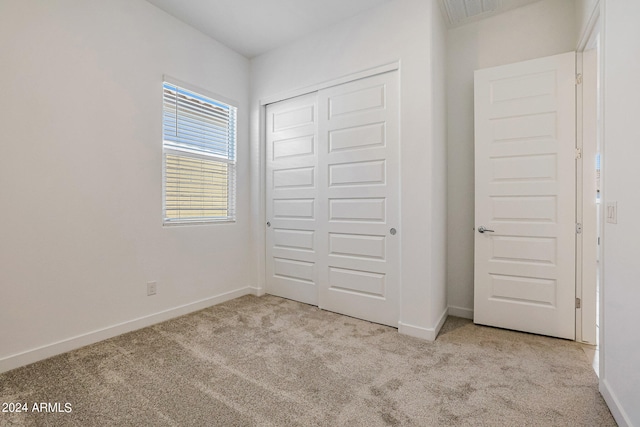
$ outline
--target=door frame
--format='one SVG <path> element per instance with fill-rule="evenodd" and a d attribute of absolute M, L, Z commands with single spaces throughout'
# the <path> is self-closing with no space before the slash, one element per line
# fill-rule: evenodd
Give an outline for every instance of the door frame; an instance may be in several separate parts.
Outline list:
<path fill-rule="evenodd" d="M 604 72 L 603 49 L 603 42 L 604 34 L 602 24 L 602 2 L 597 0 L 591 15 L 577 45 L 576 72 L 588 78 L 597 78 L 599 82 L 595 103 L 591 103 L 583 97 L 584 85 L 578 85 L 576 104 L 577 110 L 577 140 L 578 148 L 582 149 L 583 158 L 593 155 L 598 149 L 597 145 L 589 144 L 589 140 L 584 138 L 583 129 L 583 118 L 587 113 L 587 109 L 600 107 L 600 114 L 604 114 L 602 103 L 604 96 L 603 78 Z M 596 129 L 596 136 L 600 143 L 600 203 L 596 210 L 600 220 L 596 226 L 596 230 L 588 230 L 600 237 L 600 244 L 597 250 L 599 261 L 599 266 L 596 270 L 596 280 L 600 282 L 599 300 L 595 300 L 597 292 L 595 282 L 581 280 L 588 274 L 592 274 L 593 268 L 590 264 L 594 260 L 584 260 L 583 255 L 587 250 L 589 243 L 581 240 L 577 247 L 577 260 L 583 269 L 577 269 L 576 296 L 586 303 L 594 305 L 586 309 L 596 311 L 595 304 L 599 306 L 597 321 L 599 326 L 597 339 L 599 346 L 603 347 L 604 334 L 603 315 L 603 302 L 604 298 L 603 277 L 604 259 L 603 255 L 604 235 L 603 217 L 604 195 L 603 191 L 604 173 L 604 135 L 603 120 Z M 583 328 L 589 327 L 583 323 L 581 310 L 576 310 L 576 341 L 592 345 L 597 345 L 593 340 L 583 336 Z M 578 221 L 582 221 L 583 209 L 582 199 L 589 196 L 587 187 L 583 186 L 584 172 L 577 176 L 579 186 L 578 191 L 577 210 L 579 214 Z M 594 49 L 598 57 L 595 70 L 584 66 L 584 52 Z M 599 353 L 599 374 L 603 373 L 604 361 L 603 352 Z M 596 76 L 586 74 L 596 72 Z"/>
<path fill-rule="evenodd" d="M 576 296 L 582 302 L 576 310 L 576 341 L 595 346 L 597 341 L 595 334 L 597 304 L 596 300 L 597 286 L 597 278 L 594 274 L 597 269 L 597 255 L 595 259 L 590 255 L 598 252 L 597 238 L 599 235 L 597 221 L 597 206 L 595 212 L 589 212 L 590 198 L 593 198 L 594 166 L 591 162 L 597 152 L 598 124 L 594 135 L 589 127 L 593 125 L 588 118 L 597 115 L 598 101 L 597 93 L 587 95 L 586 90 L 592 91 L 598 77 L 598 26 L 592 29 L 589 40 L 576 54 L 576 74 L 581 81 L 576 90 L 577 134 L 577 147 L 581 152 L 581 160 L 577 165 L 576 219 L 577 223 L 583 224 L 583 232 L 577 235 L 576 252 Z M 594 60 L 592 55 L 596 55 L 595 62 L 591 64 Z"/>

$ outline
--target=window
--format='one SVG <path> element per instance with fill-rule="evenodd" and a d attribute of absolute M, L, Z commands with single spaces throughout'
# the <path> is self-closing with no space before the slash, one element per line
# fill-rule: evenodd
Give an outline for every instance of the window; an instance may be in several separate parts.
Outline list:
<path fill-rule="evenodd" d="M 220 102 L 165 80 L 163 100 L 163 191 L 164 195 L 163 212 L 165 224 L 197 223 L 235 220 L 236 128 L 236 107 Z"/>

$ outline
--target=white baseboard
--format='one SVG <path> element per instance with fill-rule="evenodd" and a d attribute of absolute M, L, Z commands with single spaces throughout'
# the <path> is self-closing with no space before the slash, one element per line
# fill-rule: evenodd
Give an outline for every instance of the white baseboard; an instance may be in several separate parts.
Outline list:
<path fill-rule="evenodd" d="M 266 293 L 264 288 L 260 287 L 249 287 L 250 292 L 252 295 L 260 297 L 265 295 Z"/>
<path fill-rule="evenodd" d="M 466 308 L 453 306 L 449 306 L 448 309 L 448 314 L 452 316 L 473 320 L 473 316 L 474 312 L 473 309 Z"/>
<path fill-rule="evenodd" d="M 159 312 L 80 335 L 0 359 L 0 373 L 4 372 L 45 359 L 129 332 L 159 323 L 177 317 L 237 298 L 252 293 L 251 288 L 248 287 L 229 292 Z"/>
<path fill-rule="evenodd" d="M 422 339 L 429 341 L 434 341 L 447 318 L 448 314 L 448 308 L 446 308 L 440 317 L 435 327 L 431 328 L 425 328 L 412 325 L 401 322 L 398 322 L 398 329 L 399 333 Z"/>
<path fill-rule="evenodd" d="M 615 394 L 611 389 L 606 379 L 601 379 L 599 386 L 599 390 L 608 406 L 615 420 L 620 427 L 631 427 L 632 425 L 631 421 L 629 417 L 624 410 Z"/>

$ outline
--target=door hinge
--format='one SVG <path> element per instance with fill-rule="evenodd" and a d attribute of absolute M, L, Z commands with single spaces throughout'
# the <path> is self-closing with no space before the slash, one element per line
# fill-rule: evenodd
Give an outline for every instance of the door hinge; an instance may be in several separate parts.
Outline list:
<path fill-rule="evenodd" d="M 581 308 L 581 300 L 580 298 L 576 298 L 576 301 L 575 302 L 576 308 Z"/>
<path fill-rule="evenodd" d="M 578 73 L 576 76 L 576 85 L 578 85 L 582 84 L 583 80 L 583 77 L 581 73 Z"/>
<path fill-rule="evenodd" d="M 581 223 L 576 223 L 576 232 L 577 234 L 581 234 L 583 229 L 583 227 Z"/>
<path fill-rule="evenodd" d="M 582 152 L 581 148 L 576 148 L 575 155 L 575 159 L 577 160 L 582 158 Z"/>

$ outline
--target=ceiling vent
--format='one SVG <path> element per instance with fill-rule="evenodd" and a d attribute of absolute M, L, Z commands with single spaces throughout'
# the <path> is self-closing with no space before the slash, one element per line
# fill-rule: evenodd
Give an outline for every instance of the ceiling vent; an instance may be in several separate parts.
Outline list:
<path fill-rule="evenodd" d="M 441 9 L 449 27 L 454 27 L 499 14 L 508 10 L 514 9 L 539 0 L 440 0 Z"/>
<path fill-rule="evenodd" d="M 501 2 L 500 0 L 444 0 L 443 5 L 451 25 L 458 25 L 468 21 L 473 17 L 478 17 L 479 19 L 481 15 L 485 15 L 498 10 Z"/>

